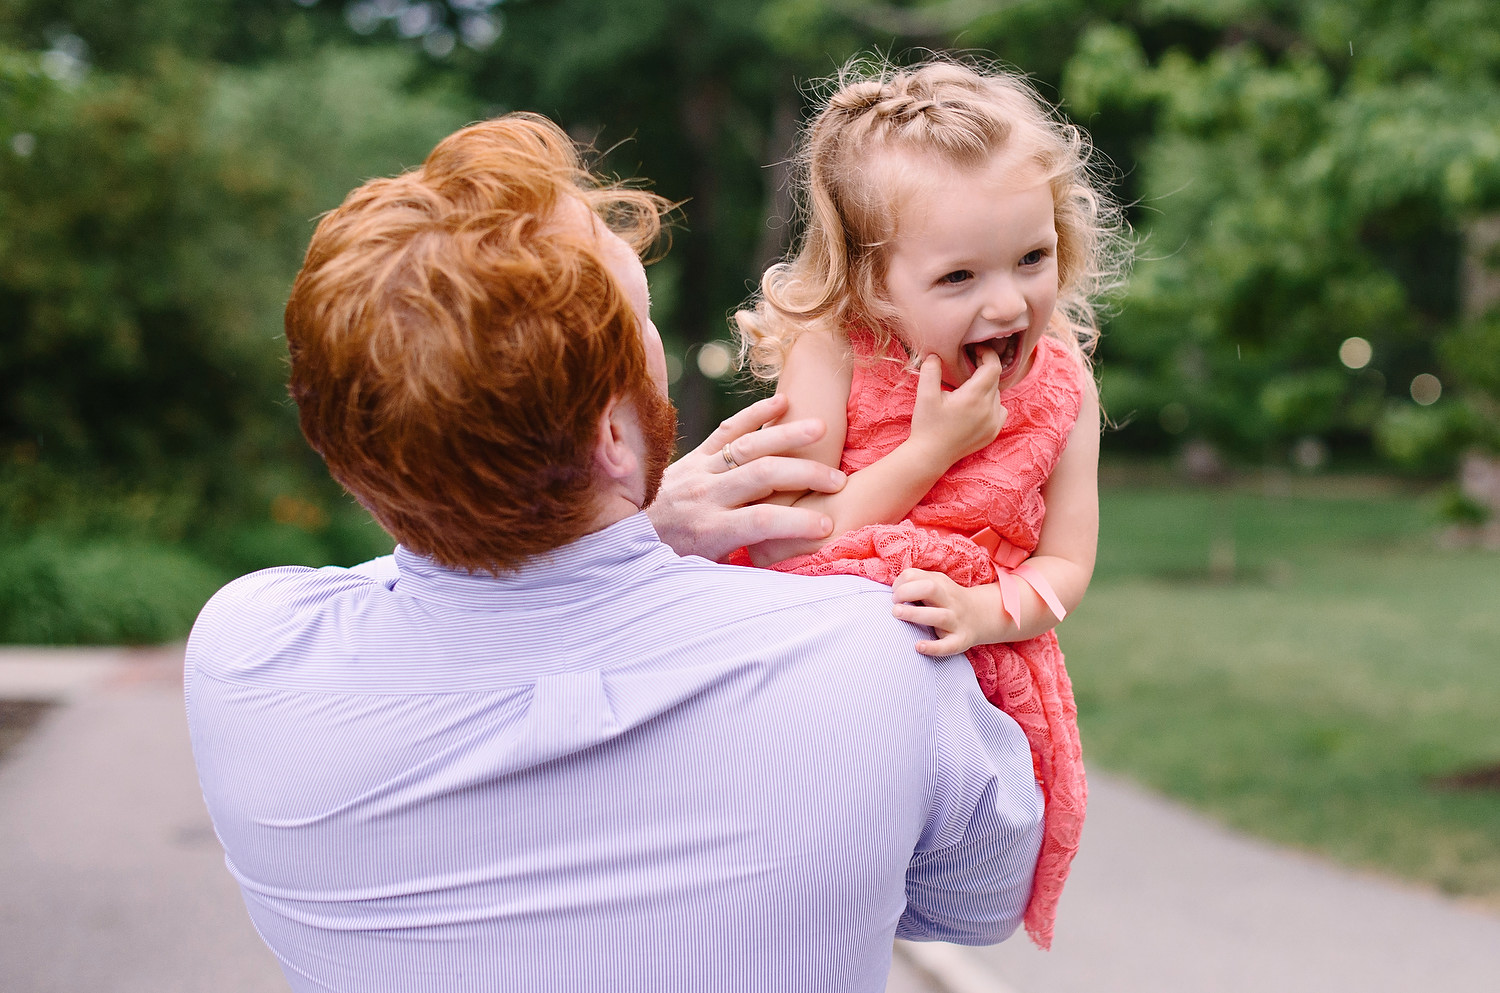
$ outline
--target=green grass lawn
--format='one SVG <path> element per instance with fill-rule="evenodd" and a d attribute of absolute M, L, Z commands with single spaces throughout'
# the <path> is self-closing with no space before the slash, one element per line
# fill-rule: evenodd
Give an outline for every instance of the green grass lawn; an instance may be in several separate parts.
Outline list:
<path fill-rule="evenodd" d="M 1085 601 L 1060 631 L 1078 698 L 1086 758 L 1095 766 L 1124 772 L 1253 833 L 1500 905 L 1500 789 L 1444 786 L 1443 777 L 1500 764 L 1500 553 L 1441 549 L 1430 498 L 1343 484 L 1331 495 L 1302 486 L 1213 491 L 1135 486 L 1106 488 L 1102 496 L 1103 527 L 1097 576 Z"/>

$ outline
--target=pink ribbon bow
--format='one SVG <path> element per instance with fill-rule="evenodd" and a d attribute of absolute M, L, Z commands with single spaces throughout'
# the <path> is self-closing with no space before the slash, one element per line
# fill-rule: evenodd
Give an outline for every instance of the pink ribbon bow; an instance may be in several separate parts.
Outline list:
<path fill-rule="evenodd" d="M 995 564 L 1003 612 L 1019 627 L 1021 623 L 1020 617 L 1021 595 L 1020 585 L 1023 581 L 1036 592 L 1059 621 L 1065 619 L 1066 611 L 1050 583 L 1039 570 L 1027 563 L 1029 553 L 1013 544 L 988 526 L 970 538 L 987 551 Z"/>

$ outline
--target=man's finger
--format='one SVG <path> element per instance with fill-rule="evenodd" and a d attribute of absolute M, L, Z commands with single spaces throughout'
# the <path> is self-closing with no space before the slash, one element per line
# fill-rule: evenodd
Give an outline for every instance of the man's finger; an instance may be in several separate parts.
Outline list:
<path fill-rule="evenodd" d="M 720 474 L 720 491 L 727 505 L 733 506 L 754 503 L 776 492 L 792 492 L 813 491 L 833 494 L 841 490 L 846 480 L 844 473 L 812 460 L 773 455 L 768 455 L 748 461 L 740 449 L 749 447 L 748 441 L 736 442 L 735 453 L 741 464 L 736 470 Z"/>
<path fill-rule="evenodd" d="M 810 509 L 770 504 L 755 504 L 726 514 L 722 522 L 725 533 L 735 536 L 734 546 L 751 546 L 769 539 L 794 539 L 817 540 L 828 537 L 833 529 L 833 521 L 826 515 Z"/>
<path fill-rule="evenodd" d="M 769 456 L 787 455 L 821 438 L 826 431 L 825 423 L 818 419 L 808 418 L 781 424 L 773 425 L 741 435 L 733 443 L 732 452 L 741 466 Z"/>
<path fill-rule="evenodd" d="M 788 400 L 779 394 L 755 402 L 727 418 L 716 427 L 696 450 L 702 454 L 712 454 L 720 450 L 724 445 L 757 431 L 762 427 L 786 412 Z"/>

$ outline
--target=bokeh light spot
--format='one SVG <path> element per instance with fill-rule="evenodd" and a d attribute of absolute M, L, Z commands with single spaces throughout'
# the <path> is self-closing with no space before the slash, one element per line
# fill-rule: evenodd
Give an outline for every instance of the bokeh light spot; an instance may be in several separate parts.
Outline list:
<path fill-rule="evenodd" d="M 424 3 L 407 6 L 397 14 L 395 19 L 398 33 L 404 38 L 418 38 L 428 33 L 437 22 L 437 15 L 432 5 Z"/>
<path fill-rule="evenodd" d="M 365 35 L 373 33 L 380 24 L 382 16 L 379 10 L 373 3 L 365 2 L 359 2 L 346 7 L 344 11 L 345 20 L 351 30 L 358 34 Z"/>
<path fill-rule="evenodd" d="M 713 341 L 702 345 L 697 354 L 697 365 L 700 372 L 705 376 L 712 379 L 720 379 L 726 377 L 732 370 L 734 361 L 733 354 L 725 342 Z"/>
<path fill-rule="evenodd" d="M 1439 379 L 1434 375 L 1423 373 L 1413 379 L 1410 386 L 1410 393 L 1414 401 L 1425 406 L 1433 404 L 1441 397 L 1442 385 Z"/>
<path fill-rule="evenodd" d="M 88 45 L 78 36 L 67 31 L 55 30 L 50 33 L 51 47 L 42 54 L 40 61 L 43 72 L 54 81 L 66 85 L 76 84 L 86 75 L 88 68 Z"/>
<path fill-rule="evenodd" d="M 1340 346 L 1338 352 L 1339 358 L 1343 365 L 1350 369 L 1362 369 L 1371 361 L 1373 354 L 1373 349 L 1370 343 L 1362 337 L 1354 336 L 1344 340 Z"/>

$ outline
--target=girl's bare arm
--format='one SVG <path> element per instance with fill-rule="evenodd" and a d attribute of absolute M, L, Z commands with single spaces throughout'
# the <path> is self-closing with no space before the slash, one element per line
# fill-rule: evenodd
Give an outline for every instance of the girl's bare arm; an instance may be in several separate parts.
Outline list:
<path fill-rule="evenodd" d="M 953 462 L 995 439 L 1006 415 L 998 399 L 998 358 L 989 353 L 969 381 L 954 391 L 943 391 L 939 361 L 929 356 L 920 373 L 917 407 L 910 437 L 882 459 L 849 476 L 845 486 L 835 494 L 810 492 L 778 495 L 775 501 L 822 512 L 833 520 L 832 533 L 825 539 L 772 541 L 749 548 L 752 563 L 764 565 L 817 550 L 831 538 L 868 524 L 895 523 L 905 517 Z M 789 417 L 823 419 L 828 429 L 825 436 L 795 453 L 837 467 L 846 441 L 848 399 L 854 361 L 844 341 L 826 333 L 807 332 L 793 346 L 779 380 L 778 393 L 789 398 Z"/>
<path fill-rule="evenodd" d="M 1078 418 L 1056 467 L 1042 489 L 1047 512 L 1038 546 L 1025 563 L 1043 574 L 1067 613 L 1078 607 L 1090 583 L 1096 559 L 1099 522 L 1097 475 L 1100 435 L 1099 406 L 1093 391 L 1086 389 Z M 997 583 L 965 589 L 940 573 L 911 569 L 904 571 L 893 586 L 896 617 L 933 627 L 940 638 L 918 644 L 918 650 L 930 655 L 946 655 L 964 651 L 975 645 L 1026 640 L 1053 628 L 1060 619 L 1028 583 L 1020 582 L 1019 626 L 1004 612 Z"/>

